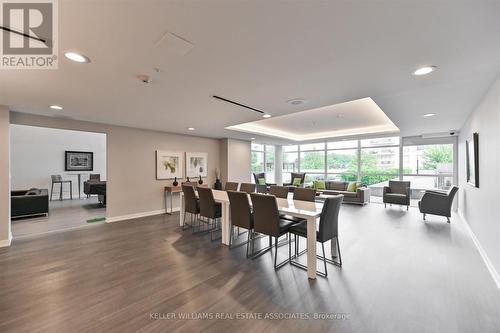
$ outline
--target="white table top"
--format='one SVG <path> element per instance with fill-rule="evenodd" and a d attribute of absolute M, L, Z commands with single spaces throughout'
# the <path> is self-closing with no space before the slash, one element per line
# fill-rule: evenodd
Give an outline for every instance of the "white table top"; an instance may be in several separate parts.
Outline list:
<path fill-rule="evenodd" d="M 323 203 L 296 200 L 277 198 L 278 209 L 280 213 L 288 214 L 294 216 L 301 218 L 316 217 L 320 216 L 323 207 Z M 220 202 L 229 203 L 229 199 L 226 191 L 218 190 L 212 190 L 214 197 L 214 201 Z M 250 201 L 250 195 L 249 198 Z"/>

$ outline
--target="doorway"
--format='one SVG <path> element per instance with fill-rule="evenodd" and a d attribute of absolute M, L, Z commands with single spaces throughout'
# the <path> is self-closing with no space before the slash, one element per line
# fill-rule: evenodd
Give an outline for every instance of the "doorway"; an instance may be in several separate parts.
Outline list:
<path fill-rule="evenodd" d="M 105 133 L 100 133 L 10 124 L 11 160 L 11 228 L 14 239 L 24 238 L 47 233 L 86 227 L 105 222 L 106 211 L 107 155 L 106 145 L 107 138 Z"/>

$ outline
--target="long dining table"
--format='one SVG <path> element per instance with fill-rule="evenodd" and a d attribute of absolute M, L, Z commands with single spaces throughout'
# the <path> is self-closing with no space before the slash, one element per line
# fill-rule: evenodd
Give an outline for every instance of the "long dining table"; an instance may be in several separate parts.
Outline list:
<path fill-rule="evenodd" d="M 321 215 L 321 211 L 323 206 L 323 202 L 312 202 L 277 198 L 278 209 L 280 213 L 300 218 L 307 220 L 307 269 L 309 279 L 316 279 L 316 229 L 317 218 Z M 229 246 L 231 228 L 230 211 L 230 202 L 226 191 L 218 190 L 213 190 L 214 201 L 221 203 L 222 208 L 221 225 L 221 232 L 222 244 Z M 184 197 L 181 191 L 180 225 L 183 226 L 184 220 Z M 336 239 L 332 239 L 331 244 L 331 253 L 332 257 L 336 257 Z"/>

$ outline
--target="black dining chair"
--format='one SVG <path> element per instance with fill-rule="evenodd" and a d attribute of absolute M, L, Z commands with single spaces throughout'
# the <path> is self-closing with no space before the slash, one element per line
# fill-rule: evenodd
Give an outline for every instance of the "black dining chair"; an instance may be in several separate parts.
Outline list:
<path fill-rule="evenodd" d="M 253 215 L 249 201 L 248 194 L 244 192 L 231 191 L 227 191 L 228 196 L 230 204 L 231 218 L 231 225 L 230 248 L 238 247 L 246 244 L 246 250 L 247 258 L 249 255 L 249 247 L 251 232 L 254 226 L 253 219 Z M 234 228 L 235 226 L 247 229 L 247 241 L 236 245 L 234 243 Z M 240 234 L 238 230 L 238 237 Z"/>
<path fill-rule="evenodd" d="M 73 199 L 72 194 L 72 181 L 70 180 L 64 180 L 61 175 L 51 175 L 51 182 L 52 180 L 51 187 L 50 199 L 52 202 L 53 191 L 55 183 L 56 184 L 60 184 L 59 200 L 63 200 L 63 184 L 69 184 L 70 192 L 70 196 L 71 200 Z"/>
<path fill-rule="evenodd" d="M 218 226 L 221 221 L 217 221 L 222 217 L 222 210 L 221 203 L 215 202 L 213 194 L 212 189 L 205 187 L 197 187 L 200 205 L 200 220 L 202 220 L 201 217 L 205 218 L 209 229 L 208 230 L 211 234 L 211 240 L 214 241 L 213 235 L 220 229 Z"/>
<path fill-rule="evenodd" d="M 268 187 L 267 185 L 255 184 L 257 194 L 258 193 L 267 193 L 268 191 Z"/>
<path fill-rule="evenodd" d="M 326 262 L 342 267 L 342 263 L 339 240 L 338 227 L 338 216 L 344 195 L 337 195 L 325 199 L 324 205 L 320 216 L 319 229 L 316 233 L 316 240 L 321 243 L 323 256 L 317 256 L 317 258 L 323 260 L 324 266 L 324 273 L 319 271 L 318 270 L 317 274 L 324 277 L 328 276 Z M 289 228 L 289 232 L 294 235 L 296 247 L 301 236 L 302 237 L 307 238 L 307 221 L 305 221 L 294 225 Z M 338 262 L 328 259 L 325 254 L 324 243 L 333 239 L 337 240 L 336 241 L 338 256 Z M 297 267 L 307 270 L 307 266 L 293 260 L 289 256 L 290 263 Z M 296 258 L 301 254 L 305 253 L 306 251 L 299 253 L 297 246 L 294 258 Z M 291 243 L 289 243 L 289 254 L 291 251 Z"/>
<path fill-rule="evenodd" d="M 200 212 L 200 207 L 198 198 L 196 196 L 193 186 L 183 184 L 182 189 L 184 196 L 184 213 L 183 226 L 183 230 L 187 229 L 186 226 L 186 213 L 190 214 L 190 221 L 191 223 L 187 226 L 190 226 L 194 232 L 195 224 L 198 219 L 198 215 Z"/>
<path fill-rule="evenodd" d="M 226 191 L 237 191 L 238 189 L 239 183 L 237 182 L 226 182 L 224 189 Z"/>
<path fill-rule="evenodd" d="M 306 201 L 311 202 L 315 202 L 316 196 L 316 190 L 311 188 L 302 188 L 298 187 L 294 189 L 293 196 L 293 200 Z M 297 223 L 299 223 L 305 221 L 305 219 L 284 214 L 280 217 Z"/>
<path fill-rule="evenodd" d="M 281 186 L 271 185 L 268 191 L 268 193 L 277 197 L 278 198 L 287 199 L 289 191 L 287 187 Z"/>
<path fill-rule="evenodd" d="M 278 264 L 277 265 L 278 245 L 278 240 L 280 236 L 287 234 L 289 229 L 294 223 L 288 220 L 280 218 L 276 197 L 272 195 L 253 193 L 250 194 L 253 206 L 254 220 L 254 228 L 251 235 L 252 247 L 251 245 L 252 258 L 254 259 L 272 249 L 272 237 L 275 240 L 274 245 L 275 254 L 274 261 L 274 269 L 276 270 L 280 268 L 290 261 L 291 249 L 289 246 L 289 258 Z M 269 247 L 264 248 L 255 253 L 254 249 L 255 233 L 258 233 L 270 236 Z"/>
<path fill-rule="evenodd" d="M 239 191 L 248 193 L 252 193 L 255 192 L 256 186 L 255 184 L 249 183 L 241 183 Z"/>

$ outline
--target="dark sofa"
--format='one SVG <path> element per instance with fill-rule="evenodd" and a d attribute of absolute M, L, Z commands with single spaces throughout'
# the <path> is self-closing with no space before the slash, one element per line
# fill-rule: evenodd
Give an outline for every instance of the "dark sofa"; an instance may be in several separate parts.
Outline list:
<path fill-rule="evenodd" d="M 13 218 L 29 216 L 42 215 L 49 215 L 49 200 L 48 189 L 31 189 L 27 190 L 11 191 L 11 217 Z"/>
<path fill-rule="evenodd" d="M 106 181 L 90 180 L 84 182 L 84 193 L 89 196 L 92 195 L 98 195 L 98 199 L 101 204 L 105 206 L 106 204 Z"/>
<path fill-rule="evenodd" d="M 347 191 L 347 188 L 350 182 L 336 181 L 325 181 L 325 190 L 317 190 L 319 195 L 336 195 L 341 194 L 345 196 L 343 202 L 348 203 L 352 203 L 359 204 L 363 205 L 369 203 L 370 199 L 371 192 L 369 188 L 364 185 L 362 187 L 358 188 L 356 192 Z"/>

